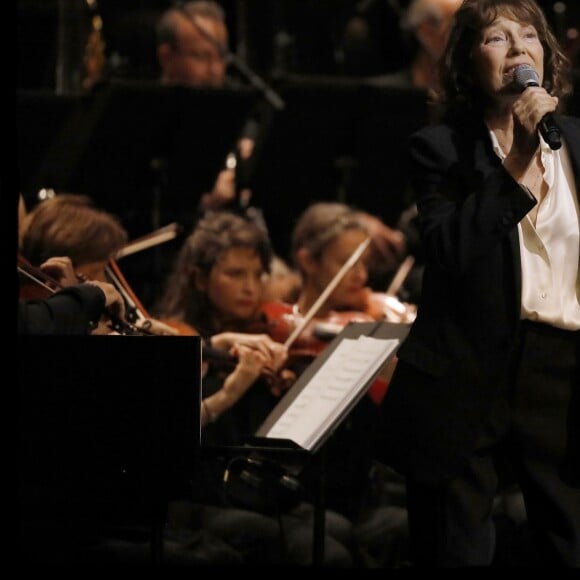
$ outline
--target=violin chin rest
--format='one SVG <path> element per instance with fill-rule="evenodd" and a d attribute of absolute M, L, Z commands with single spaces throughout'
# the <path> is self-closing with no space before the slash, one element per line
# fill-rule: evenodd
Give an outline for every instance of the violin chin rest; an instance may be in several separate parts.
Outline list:
<path fill-rule="evenodd" d="M 328 322 L 317 322 L 314 326 L 313 331 L 313 335 L 318 339 L 322 340 L 327 341 L 333 338 L 339 334 L 343 330 L 344 326 L 340 324 Z"/>

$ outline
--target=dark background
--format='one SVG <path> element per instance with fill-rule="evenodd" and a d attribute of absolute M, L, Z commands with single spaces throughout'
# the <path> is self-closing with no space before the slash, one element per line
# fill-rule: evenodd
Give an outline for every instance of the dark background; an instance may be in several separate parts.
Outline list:
<path fill-rule="evenodd" d="M 282 71 L 305 74 L 337 74 L 352 72 L 355 64 L 341 61 L 340 54 L 344 44 L 344 24 L 355 14 L 367 19 L 371 33 L 371 41 L 360 51 L 365 51 L 365 63 L 356 63 L 357 71 L 368 75 L 397 71 L 408 63 L 411 41 L 399 25 L 399 20 L 411 0 L 217 0 L 225 8 L 230 34 L 230 49 L 235 52 L 260 74 L 268 76 Z M 167 0 L 98 0 L 96 4 L 103 21 L 103 32 L 107 46 L 107 53 L 117 74 L 142 77 L 157 77 L 154 47 L 154 25 L 161 12 L 173 3 Z M 19 55 L 18 84 L 19 88 L 54 88 L 54 72 L 57 50 L 58 4 L 64 5 L 69 19 L 82 18 L 84 0 L 17 0 L 17 46 Z M 567 43 L 566 30 L 580 27 L 580 3 L 574 0 L 559 2 L 552 0 L 538 0 L 563 45 Z M 564 5 L 565 12 L 558 12 L 556 7 Z"/>

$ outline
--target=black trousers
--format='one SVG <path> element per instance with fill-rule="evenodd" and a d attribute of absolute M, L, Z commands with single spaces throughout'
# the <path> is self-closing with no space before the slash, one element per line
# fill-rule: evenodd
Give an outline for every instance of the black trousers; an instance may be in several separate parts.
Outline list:
<path fill-rule="evenodd" d="M 580 332 L 563 331 L 546 325 L 526 321 L 522 323 L 517 352 L 510 374 L 494 405 L 494 409 L 462 474 L 441 488 L 430 487 L 407 479 L 407 495 L 412 562 L 415 566 L 488 566 L 492 563 L 495 547 L 495 531 L 492 515 L 492 507 L 501 479 L 497 460 L 500 455 L 509 462 L 509 466 L 521 489 L 525 501 L 528 522 L 535 544 L 530 554 L 530 564 L 539 565 L 580 567 L 580 496 L 578 440 L 578 399 L 580 395 L 580 384 L 578 372 Z"/>

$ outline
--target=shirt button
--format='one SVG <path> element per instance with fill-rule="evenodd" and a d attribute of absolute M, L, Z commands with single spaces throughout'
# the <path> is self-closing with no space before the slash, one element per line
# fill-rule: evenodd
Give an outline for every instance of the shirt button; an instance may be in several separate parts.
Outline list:
<path fill-rule="evenodd" d="M 540 294 L 540 298 L 543 300 L 545 300 L 547 296 L 547 293 L 544 291 L 543 290 Z"/>

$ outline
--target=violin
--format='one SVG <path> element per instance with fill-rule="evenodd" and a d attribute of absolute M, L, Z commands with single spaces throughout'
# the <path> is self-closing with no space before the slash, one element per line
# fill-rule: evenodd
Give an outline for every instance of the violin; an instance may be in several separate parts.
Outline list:
<path fill-rule="evenodd" d="M 316 317 L 310 320 L 289 348 L 288 360 L 284 368 L 277 374 L 268 377 L 273 394 L 278 395 L 289 388 L 296 379 L 349 323 L 374 322 L 385 319 L 381 316 L 375 317 L 368 312 L 353 310 L 346 311 L 330 311 L 326 316 Z M 270 336 L 277 341 L 286 343 L 288 336 L 292 334 L 294 328 L 299 327 L 304 317 L 298 313 L 292 305 L 276 302 L 269 302 L 262 305 L 261 311 L 264 318 L 261 327 L 255 329 L 259 332 L 269 332 Z M 368 395 L 375 404 L 380 404 L 385 395 L 392 374 L 396 364 L 396 356 L 389 365 L 373 383 L 368 391 Z M 280 375 L 280 373 L 288 372 L 292 373 L 292 377 Z M 382 301 L 383 295 L 378 293 L 377 301 Z M 372 295 L 370 290 L 366 289 Z"/>
<path fill-rule="evenodd" d="M 41 300 L 47 298 L 62 288 L 59 282 L 47 274 L 41 269 L 33 266 L 22 256 L 18 253 L 17 260 L 17 271 L 19 283 L 19 298 L 25 300 Z"/>
<path fill-rule="evenodd" d="M 397 323 L 410 323 L 414 322 L 417 312 L 417 307 L 413 304 L 401 302 L 396 296 L 415 263 L 415 259 L 412 255 L 408 255 L 403 261 L 399 267 L 385 293 L 372 292 L 367 297 L 367 301 L 369 312 L 378 320 Z"/>
<path fill-rule="evenodd" d="M 360 257 L 370 242 L 370 238 L 366 238 L 357 248 L 324 290 L 306 314 L 302 316 L 295 307 L 277 302 L 265 302 L 261 308 L 261 314 L 266 323 L 262 330 L 268 333 L 273 339 L 284 343 L 289 349 L 289 365 L 294 368 L 304 369 L 328 344 L 348 323 L 380 321 L 400 323 L 412 323 L 416 315 L 416 306 L 399 302 L 395 295 L 414 264 L 414 258 L 410 255 L 403 261 L 395 275 L 386 293 L 375 292 L 368 288 L 362 288 L 355 310 L 336 311 L 332 310 L 322 317 L 317 315 L 327 298 L 340 282 L 348 270 Z M 387 380 L 378 379 L 370 389 L 369 396 L 377 403 L 383 398 L 388 384 Z M 395 362 L 393 362 L 387 375 L 392 374 Z M 297 359 L 301 364 L 296 365 Z"/>
<path fill-rule="evenodd" d="M 110 259 L 105 269 L 106 279 L 112 283 L 123 297 L 126 307 L 126 319 L 137 328 L 148 334 L 155 335 L 185 335 L 190 336 L 199 334 L 196 331 L 184 323 L 178 323 L 175 321 L 168 322 L 156 320 L 151 317 L 128 283 L 121 271 L 115 259 Z"/>
<path fill-rule="evenodd" d="M 324 316 L 314 316 L 304 325 L 305 316 L 298 312 L 296 306 L 280 302 L 265 302 L 260 309 L 261 318 L 266 322 L 262 330 L 269 334 L 273 339 L 286 345 L 289 349 L 289 358 L 315 358 L 341 330 L 348 324 L 352 322 L 370 322 L 376 320 L 369 314 L 363 311 L 350 310 L 346 311 L 331 311 Z M 295 333 L 295 329 L 302 326 L 300 334 Z M 294 334 L 294 337 L 290 343 L 289 338 Z"/>
<path fill-rule="evenodd" d="M 402 324 L 411 323 L 415 320 L 417 312 L 417 307 L 413 304 L 402 302 L 395 296 L 388 293 L 375 292 L 366 288 L 367 293 L 366 300 L 366 312 L 375 320 Z"/>

